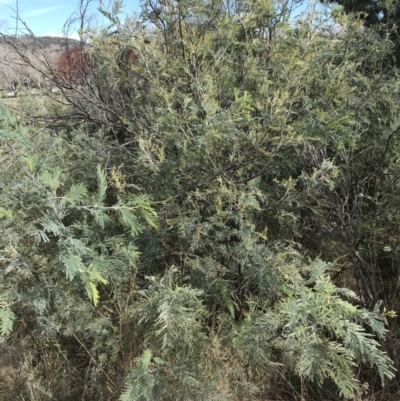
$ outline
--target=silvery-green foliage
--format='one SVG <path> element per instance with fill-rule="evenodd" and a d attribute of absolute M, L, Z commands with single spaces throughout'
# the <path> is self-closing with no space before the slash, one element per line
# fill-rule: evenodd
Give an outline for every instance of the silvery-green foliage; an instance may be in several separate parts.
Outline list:
<path fill-rule="evenodd" d="M 66 116 L 77 111 L 82 129 L 54 133 L 31 127 L 34 137 L 6 110 L 2 110 L 2 162 L 6 167 L 0 182 L 1 267 L 1 334 L 35 339 L 34 346 L 27 347 L 46 378 L 50 359 L 63 368 L 61 389 L 49 379 L 46 385 L 58 396 L 83 389 L 86 399 L 135 401 L 260 400 L 280 396 L 325 399 L 332 394 L 348 399 L 360 391 L 360 379 L 373 372 L 385 382 L 394 378 L 393 362 L 380 346 L 389 334 L 384 325 L 388 313 L 379 301 L 385 288 L 396 294 L 389 280 L 373 281 L 381 271 L 391 277 L 388 259 L 395 265 L 397 236 L 399 186 L 399 83 L 396 70 L 384 71 L 382 61 L 390 52 L 390 41 L 361 28 L 362 22 L 349 18 L 345 29 L 333 35 L 333 20 L 315 13 L 292 24 L 288 23 L 281 2 L 259 1 L 144 1 L 141 19 L 121 21 L 116 9 L 103 11 L 111 26 L 94 34 L 86 50 L 96 61 L 92 86 L 68 91 Z M 126 65 L 122 62 L 124 50 L 134 53 L 134 62 Z"/>
<path fill-rule="evenodd" d="M 84 154 L 77 152 L 77 148 L 62 136 L 56 137 L 46 132 L 25 129 L 8 110 L 1 106 L 2 128 L 0 135 L 1 151 L 1 161 L 4 171 L 0 180 L 1 196 L 0 241 L 1 259 L 0 334 L 4 338 L 14 333 L 20 333 L 21 337 L 31 336 L 36 344 L 50 342 L 61 351 L 60 341 L 90 341 L 92 352 L 97 352 L 99 359 L 96 365 L 103 366 L 117 351 L 115 335 L 112 329 L 112 317 L 102 309 L 110 300 L 117 285 L 127 285 L 136 271 L 139 255 L 136 243 L 138 236 L 144 228 L 157 226 L 156 214 L 147 196 L 121 188 L 115 192 L 113 188 L 113 169 L 109 175 L 101 164 L 107 161 L 99 157 L 96 143 L 101 137 L 75 139 L 94 146 Z M 36 352 L 35 357 L 40 365 L 41 353 Z M 72 376 L 67 381 L 77 379 Z"/>

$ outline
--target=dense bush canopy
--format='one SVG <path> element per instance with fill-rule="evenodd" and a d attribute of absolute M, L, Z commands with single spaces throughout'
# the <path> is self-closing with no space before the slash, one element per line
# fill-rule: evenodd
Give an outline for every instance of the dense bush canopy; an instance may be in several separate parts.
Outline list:
<path fill-rule="evenodd" d="M 363 20 L 351 15 L 317 13 L 314 9 L 295 22 L 289 19 L 287 4 L 265 0 L 189 0 L 171 1 L 143 0 L 141 17 L 120 18 L 120 2 L 115 1 L 111 10 L 100 9 L 110 24 L 100 31 L 85 27 L 75 64 L 58 63 L 69 68 L 66 79 L 52 78 L 60 93 L 21 102 L 15 112 L 0 107 L 0 335 L 0 399 L 161 401 L 176 400 L 281 400 L 375 399 L 395 394 L 400 335 L 395 311 L 399 308 L 400 98 L 399 70 L 387 61 L 394 51 L 390 35 L 382 35 L 382 27 L 363 29 Z M 80 68 L 84 59 L 84 80 L 72 80 L 74 64 Z"/>

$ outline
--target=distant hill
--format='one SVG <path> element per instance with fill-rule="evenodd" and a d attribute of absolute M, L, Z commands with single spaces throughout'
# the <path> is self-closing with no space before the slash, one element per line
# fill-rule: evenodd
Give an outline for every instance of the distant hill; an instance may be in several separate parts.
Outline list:
<path fill-rule="evenodd" d="M 20 82 L 27 79 L 39 86 L 44 84 L 43 78 L 32 68 L 27 66 L 16 53 L 12 46 L 16 46 L 22 53 L 28 57 L 35 57 L 40 64 L 45 58 L 51 62 L 55 61 L 60 54 L 68 47 L 72 47 L 80 42 L 73 39 L 58 37 L 52 37 L 48 36 L 40 37 L 25 36 L 16 38 L 8 35 L 8 37 L 0 37 L 0 89 L 6 91 L 12 90 L 15 86 L 15 82 Z"/>

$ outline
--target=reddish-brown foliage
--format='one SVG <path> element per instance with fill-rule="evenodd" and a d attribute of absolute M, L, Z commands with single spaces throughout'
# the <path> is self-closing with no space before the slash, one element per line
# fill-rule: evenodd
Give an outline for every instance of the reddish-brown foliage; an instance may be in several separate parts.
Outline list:
<path fill-rule="evenodd" d="M 92 72 L 96 65 L 95 58 L 84 50 L 80 44 L 64 51 L 55 62 L 55 78 L 58 84 L 79 85 L 87 85 L 91 70 Z M 131 76 L 132 69 L 131 67 L 138 64 L 139 58 L 137 54 L 133 48 L 129 46 L 124 47 L 119 44 L 116 62 L 119 69 L 125 76 Z"/>
<path fill-rule="evenodd" d="M 84 52 L 83 48 L 79 45 L 66 50 L 60 55 L 55 64 L 55 69 L 58 76 L 60 78 L 65 82 L 69 84 L 81 85 L 86 83 L 89 73 L 94 67 L 95 63 L 93 57 Z"/>

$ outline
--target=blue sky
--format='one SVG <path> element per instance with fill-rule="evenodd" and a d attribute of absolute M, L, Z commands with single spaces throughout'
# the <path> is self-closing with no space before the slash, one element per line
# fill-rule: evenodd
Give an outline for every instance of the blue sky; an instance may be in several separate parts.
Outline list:
<path fill-rule="evenodd" d="M 19 13 L 21 20 L 25 22 L 35 35 L 40 36 L 48 35 L 51 36 L 60 36 L 65 22 L 78 8 L 79 0 L 19 0 Z M 16 21 L 14 11 L 16 7 L 16 0 L 0 0 L 0 32 L 14 34 Z M 123 0 L 124 8 L 124 12 L 130 15 L 134 11 L 138 12 L 140 9 L 139 5 L 140 0 Z M 99 4 L 99 0 L 93 0 L 89 14 L 96 15 L 101 22 L 101 18 L 97 10 Z M 309 2 L 307 0 L 297 9 L 295 15 L 302 11 Z M 19 25 L 20 30 L 19 34 L 24 33 L 21 22 Z M 108 4 L 111 0 L 103 0 L 104 4 Z"/>
<path fill-rule="evenodd" d="M 63 25 L 68 18 L 78 7 L 79 0 L 19 0 L 19 13 L 20 17 L 36 35 L 40 36 L 49 34 L 55 36 L 61 33 Z M 11 34 L 15 34 L 15 13 L 10 8 L 16 9 L 16 0 L 0 0 L 0 32 L 7 32 Z M 130 14 L 134 11 L 139 11 L 139 0 L 124 0 L 124 12 Z M 96 9 L 98 6 L 98 1 L 93 1 L 90 14 L 98 15 Z M 103 3 L 108 4 L 107 0 Z M 18 25 L 21 29 L 21 24 Z"/>

